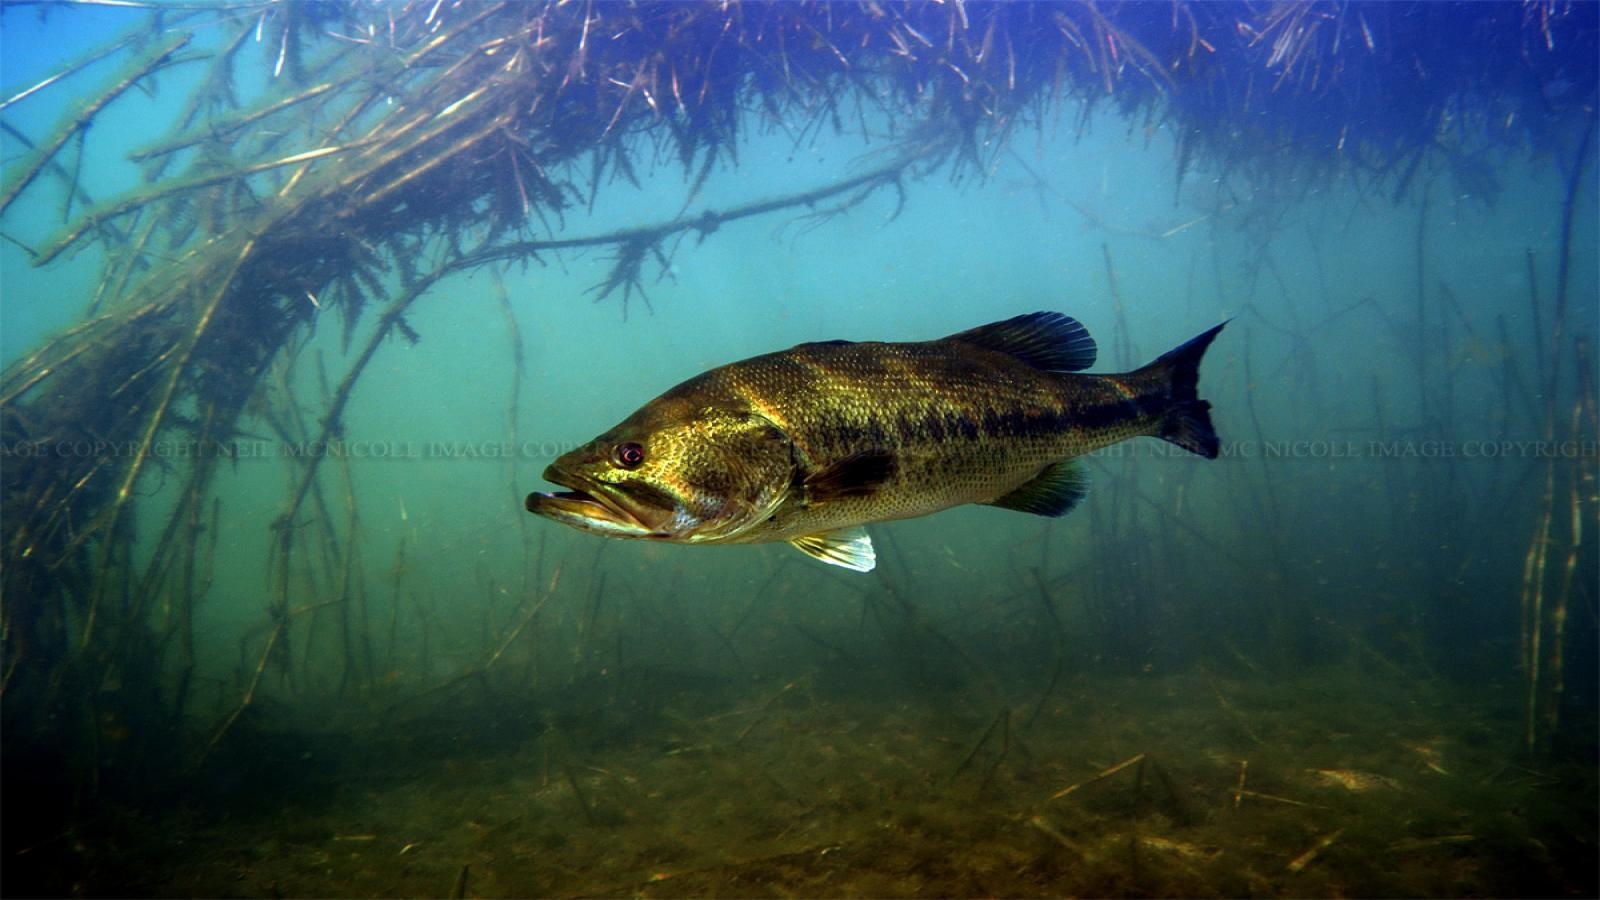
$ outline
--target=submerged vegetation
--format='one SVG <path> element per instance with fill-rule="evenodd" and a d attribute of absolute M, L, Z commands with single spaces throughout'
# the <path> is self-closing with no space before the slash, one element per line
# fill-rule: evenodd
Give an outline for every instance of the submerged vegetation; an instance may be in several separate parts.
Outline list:
<path fill-rule="evenodd" d="M 7 849 L 57 846 L 106 799 L 162 794 L 262 733 L 255 712 L 272 684 L 313 697 L 379 696 L 406 709 L 539 675 L 512 647 L 573 639 L 582 650 L 529 655 L 583 673 L 607 650 L 604 574 L 587 576 L 585 608 L 539 635 L 563 572 L 531 552 L 524 597 L 486 616 L 481 661 L 464 673 L 390 690 L 406 543 L 388 575 L 365 573 L 359 549 L 367 533 L 346 461 L 315 455 L 292 461 L 270 547 L 269 597 L 232 673 L 203 670 L 194 611 L 207 592 L 229 506 L 212 488 L 233 441 L 248 434 L 322 443 L 341 436 L 353 391 L 388 345 L 426 339 L 409 316 L 451 275 L 554 262 L 583 247 L 611 254 L 592 296 L 627 308 L 668 271 L 683 240 L 710 241 L 725 222 L 783 214 L 820 224 L 883 191 L 902 198 L 926 177 L 984 178 L 1015 134 L 1068 110 L 1084 127 L 1098 110 L 1175 136 L 1177 183 L 1203 168 L 1226 197 L 1241 180 L 1289 198 L 1346 178 L 1380 201 L 1419 202 L 1414 324 L 1379 310 L 1384 326 L 1510 347 L 1506 321 L 1471 322 L 1424 260 L 1433 184 L 1494 203 L 1508 161 L 1552 163 L 1568 182 L 1553 276 L 1529 260 L 1526 281 L 1537 356 L 1502 367 L 1499 426 L 1556 441 L 1597 439 L 1593 349 L 1569 325 L 1573 217 L 1594 170 L 1600 7 L 1552 0 L 1465 6 L 1437 3 L 604 3 L 262 0 L 142 8 L 126 35 L 0 103 L 0 114 L 77 90 L 53 132 L 30 135 L 4 120 L 11 149 L 0 184 L 5 236 L 39 266 L 99 265 L 83 317 L 6 367 L 0 378 L 0 443 L 7 447 L 93 446 L 103 453 L 9 455 L 0 476 L 0 583 Z M 1535 519 L 1508 525 L 1528 542 L 1521 572 L 1520 731 L 1531 761 L 1568 739 L 1572 649 L 1593 636 L 1596 500 L 1593 454 L 1539 462 Z M 1318 892 L 1336 885 L 1212 880 L 1204 874 L 1220 850 L 1162 836 L 1193 790 L 1221 795 L 1224 763 L 1200 773 L 1149 775 L 1099 797 L 1116 814 L 1162 816 L 1153 832 L 1109 839 L 1020 800 L 1003 821 L 1064 858 L 1131 854 L 1165 881 L 1087 880 L 1066 890 L 1193 893 Z M 833 181 L 711 208 L 695 199 L 752 130 L 860 135 L 877 152 Z M 983 783 L 1024 754 L 1021 717 L 1070 680 L 1062 619 L 1067 577 L 1043 559 L 1023 577 L 1053 671 L 1043 695 L 978 715 L 981 737 L 953 776 Z M 1153 564 L 1075 574 L 1086 627 L 1110 658 L 1131 650 L 1147 627 L 1113 597 L 1157 593 Z M 565 218 L 665 165 L 680 168 L 691 199 L 679 213 L 592 234 L 569 234 Z M 183 93 L 168 135 L 133 148 L 94 128 L 98 116 L 143 91 Z M 893 588 L 861 605 L 910 661 L 934 646 L 966 653 Z M 1093 508 L 1097 526 L 1165 557 L 1148 516 L 1168 516 L 1166 500 L 1118 486 Z M 1418 339 L 1415 420 L 1449 437 L 1463 407 L 1450 370 Z M 1303 607 L 1260 603 L 1263 647 L 1226 647 L 1224 655 L 1251 670 L 1269 642 L 1288 649 L 1316 640 Z M 135 162 L 142 179 L 117 197 L 89 197 L 80 172 L 89 151 Z M 545 759 L 543 773 L 592 831 L 612 813 L 584 798 L 595 773 Z M 1464 502 L 1442 484 L 1420 497 L 1390 482 L 1386 502 L 1462 522 Z M 1262 523 L 1296 514 L 1262 475 L 1239 500 Z M 303 351 L 316 328 L 340 327 L 348 352 L 342 373 Z M 807 893 L 846 889 L 815 875 L 826 845 L 800 862 L 772 850 L 766 866 L 805 868 Z M 836 635 L 792 622 L 803 646 L 858 662 Z M 687 642 L 732 651 L 745 618 L 732 617 Z M 717 723 L 673 750 L 741 743 L 749 733 Z M 532 890 L 646 891 L 650 875 L 633 884 L 533 882 Z M 1040 766 L 1027 765 L 995 782 L 1036 799 Z M 1040 881 L 960 881 L 964 892 L 1045 890 Z M 17 797 L 53 797 L 54 814 L 16 817 Z M 1229 555 L 1191 527 L 1179 536 L 1200 554 Z M 1424 892 L 1404 880 L 1346 886 L 1355 891 Z M 682 892 L 741 891 L 736 880 L 691 882 Z M 627 776 L 606 770 L 596 791 L 627 794 Z M 1285 573 L 1297 564 L 1271 537 L 1263 551 Z M 911 893 L 908 883 L 855 883 L 861 893 Z M 1346 635 L 1354 652 L 1388 659 L 1367 635 Z M 503 814 L 520 841 L 557 841 Z M 1334 830 L 1285 838 L 1310 854 Z M 6 4 L 5 16 L 58 13 L 44 4 Z M 1526 488 L 1526 477 L 1497 486 L 1488 506 Z M 153 452 L 163 440 L 197 448 L 178 459 Z M 792 702 L 791 684 L 762 702 L 775 711 Z M 1374 383 L 1375 416 L 1399 415 Z M 519 369 L 518 322 L 501 288 Z M 1486 879 L 1470 889 L 1503 894 L 1514 886 Z M 95 90 L 80 85 L 110 65 L 116 70 Z M 1273 327 L 1302 342 L 1310 323 Z M 1283 277 L 1258 260 L 1251 281 Z M 529 731 L 559 730 L 557 710 Z M 1151 743 L 1127 747 L 1167 765 Z"/>

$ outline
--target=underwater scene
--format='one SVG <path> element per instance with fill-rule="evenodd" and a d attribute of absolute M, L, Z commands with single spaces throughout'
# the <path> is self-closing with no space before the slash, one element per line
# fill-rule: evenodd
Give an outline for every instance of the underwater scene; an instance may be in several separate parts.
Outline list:
<path fill-rule="evenodd" d="M 0 885 L 5 896 L 1542 896 L 1600 893 L 1600 414 L 1598 410 L 1600 5 L 1584 2 L 492 2 L 488 0 L 17 1 L 0 4 Z"/>

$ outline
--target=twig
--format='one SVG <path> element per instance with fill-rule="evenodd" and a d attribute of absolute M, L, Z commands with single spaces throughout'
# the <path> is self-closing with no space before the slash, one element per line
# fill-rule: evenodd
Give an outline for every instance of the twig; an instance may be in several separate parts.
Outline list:
<path fill-rule="evenodd" d="M 1028 819 L 1028 824 L 1047 836 L 1059 845 L 1083 858 L 1088 858 L 1088 855 L 1082 847 L 1065 836 L 1048 820 L 1041 815 L 1034 815 Z"/>
<path fill-rule="evenodd" d="M 487 672 L 495 665 L 504 653 L 556 592 L 561 576 L 561 568 L 559 564 L 554 571 L 549 586 L 545 592 L 518 624 L 505 638 L 479 671 Z"/>
<path fill-rule="evenodd" d="M 93 53 L 35 84 L 0 102 L 1 111 L 38 91 L 70 76 L 111 55 L 131 43 L 135 39 L 132 35 L 113 43 L 99 52 Z"/>
<path fill-rule="evenodd" d="M 992 718 L 989 724 L 969 751 L 961 761 L 951 775 L 952 779 L 960 775 L 972 762 L 998 726 L 1005 720 L 1009 718 L 1009 707 L 1004 707 Z"/>
<path fill-rule="evenodd" d="M 271 170 L 303 163 L 366 146 L 367 141 L 357 141 L 349 144 L 328 146 L 293 154 L 279 159 L 255 163 L 220 173 L 209 174 L 179 181 L 159 191 L 142 193 L 86 213 L 76 226 L 44 248 L 32 262 L 37 266 L 46 265 L 79 240 L 88 230 L 96 228 L 108 221 L 143 208 L 158 200 L 236 180 Z"/>
<path fill-rule="evenodd" d="M 156 406 L 147 418 L 147 423 L 137 447 L 149 448 L 165 422 L 176 397 L 178 386 L 192 359 L 196 348 L 211 324 L 214 316 L 238 271 L 249 257 L 256 244 L 254 238 L 246 240 L 226 275 L 202 309 L 198 320 L 176 361 L 171 365 L 171 374 Z M 106 523 L 102 532 L 105 536 L 103 556 L 103 565 L 109 564 L 111 554 L 117 542 L 114 538 L 118 524 L 132 494 L 149 453 L 139 452 L 133 456 L 109 510 L 102 514 Z M 98 611 L 105 588 L 94 591 L 85 619 L 80 646 L 87 649 L 94 631 Z"/>
<path fill-rule="evenodd" d="M 23 190 L 28 187 L 68 141 L 91 124 L 100 111 L 139 81 L 167 62 L 171 56 L 192 41 L 192 33 L 181 33 L 156 47 L 139 60 L 131 72 L 85 107 L 77 116 L 36 151 L 33 159 L 17 178 L 0 193 L 0 212 L 6 210 Z"/>
<path fill-rule="evenodd" d="M 241 700 L 232 712 L 213 734 L 201 756 L 202 760 L 211 753 L 240 717 L 251 704 L 271 655 L 285 629 L 287 622 L 287 617 L 278 620 L 271 631 Z"/>
<path fill-rule="evenodd" d="M 157 156 L 169 154 L 208 140 L 215 140 L 229 133 L 259 121 L 276 113 L 317 97 L 347 83 L 330 81 L 244 114 L 225 119 L 211 121 L 202 129 L 129 154 L 128 158 L 136 162 L 141 162 Z"/>
<path fill-rule="evenodd" d="M 929 150 L 924 148 L 892 160 L 867 172 L 809 190 L 736 206 L 720 211 L 707 209 L 697 214 L 682 216 L 660 223 L 619 230 L 599 235 L 572 238 L 511 242 L 468 254 L 451 267 L 459 270 L 470 269 L 493 261 L 531 257 L 542 251 L 640 243 L 654 243 L 678 233 L 696 230 L 707 233 L 726 223 L 784 209 L 812 204 L 863 186 L 887 184 L 898 178 L 907 167 L 926 156 Z"/>
<path fill-rule="evenodd" d="M 1287 864 L 1286 871 L 1293 873 L 1298 873 L 1308 866 L 1320 853 L 1335 842 L 1343 833 L 1345 829 L 1339 829 L 1322 837 L 1310 848 Z"/>
<path fill-rule="evenodd" d="M 1146 759 L 1146 753 L 1141 752 L 1090 777 L 1060 790 L 1047 799 L 1052 801 L 1071 794 L 1084 787 L 1107 778 L 1129 767 L 1142 762 Z"/>
<path fill-rule="evenodd" d="M 564 778 L 571 789 L 581 808 L 585 820 L 591 827 L 599 824 L 597 818 L 589 800 L 573 773 L 571 765 L 562 765 L 562 771 Z"/>
<path fill-rule="evenodd" d="M 1264 793 L 1248 789 L 1240 789 L 1239 794 L 1245 797 L 1250 797 L 1295 806 L 1313 808 L 1323 808 L 1316 804 L 1277 795 Z"/>

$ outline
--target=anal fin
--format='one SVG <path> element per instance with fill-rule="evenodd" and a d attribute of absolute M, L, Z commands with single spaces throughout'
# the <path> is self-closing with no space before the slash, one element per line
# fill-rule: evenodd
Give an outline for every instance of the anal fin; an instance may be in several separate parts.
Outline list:
<path fill-rule="evenodd" d="M 874 547 L 865 528 L 858 526 L 791 539 L 790 543 L 799 550 L 823 562 L 860 572 L 871 572 L 875 567 L 876 559 Z"/>
<path fill-rule="evenodd" d="M 1082 463 L 1075 459 L 1067 459 L 1052 464 L 1043 469 L 1039 475 L 1010 492 L 989 503 L 994 506 L 1049 517 L 1059 517 L 1072 510 L 1087 494 L 1087 476 Z"/>

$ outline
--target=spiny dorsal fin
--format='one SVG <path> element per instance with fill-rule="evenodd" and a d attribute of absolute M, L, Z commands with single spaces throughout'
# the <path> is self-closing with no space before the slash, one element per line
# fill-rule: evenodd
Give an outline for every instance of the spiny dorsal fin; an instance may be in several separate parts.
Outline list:
<path fill-rule="evenodd" d="M 994 506 L 1049 517 L 1060 517 L 1072 509 L 1087 495 L 1087 476 L 1080 461 L 1070 459 L 1060 461 L 1047 467 L 1033 479 L 990 503 Z"/>
<path fill-rule="evenodd" d="M 1027 314 L 982 326 L 952 335 L 947 339 L 961 341 L 1010 355 L 1040 370 L 1051 372 L 1073 372 L 1087 369 L 1095 363 L 1097 347 L 1085 326 L 1076 320 L 1061 313 L 1045 311 Z"/>
<path fill-rule="evenodd" d="M 846 497 L 860 497 L 872 494 L 886 481 L 893 477 L 897 468 L 897 460 L 891 452 L 880 450 L 871 450 L 855 453 L 814 472 L 803 480 L 807 502 L 816 503 Z"/>
<path fill-rule="evenodd" d="M 793 539 L 789 542 L 799 550 L 823 562 L 860 572 L 871 572 L 875 567 L 875 551 L 868 534 L 864 528 L 857 526 Z"/>

